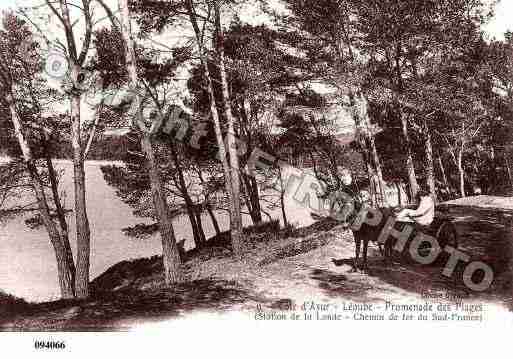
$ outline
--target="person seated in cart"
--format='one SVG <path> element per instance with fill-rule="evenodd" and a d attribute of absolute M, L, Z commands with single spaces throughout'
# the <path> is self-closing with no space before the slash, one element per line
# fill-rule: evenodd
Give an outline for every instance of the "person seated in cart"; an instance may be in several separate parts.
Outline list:
<path fill-rule="evenodd" d="M 397 221 L 400 222 L 414 223 L 416 227 L 424 228 L 429 227 L 432 223 L 434 219 L 435 213 L 435 204 L 433 199 L 430 195 L 428 191 L 422 186 L 419 190 L 417 196 L 417 202 L 418 204 L 416 209 L 412 209 L 406 208 L 401 210 L 396 216 Z"/>

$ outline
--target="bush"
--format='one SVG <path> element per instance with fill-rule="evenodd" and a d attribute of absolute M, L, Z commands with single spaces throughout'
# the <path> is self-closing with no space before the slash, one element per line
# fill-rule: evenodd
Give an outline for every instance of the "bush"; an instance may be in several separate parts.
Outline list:
<path fill-rule="evenodd" d="M 30 305 L 24 300 L 11 295 L 7 294 L 0 290 L 0 304 L 1 312 L 0 319 L 15 315 L 22 312 L 26 311 Z"/>
<path fill-rule="evenodd" d="M 292 235 L 296 229 L 299 225 L 296 223 L 288 223 L 287 226 L 285 226 L 283 231 L 286 237 L 292 236 Z"/>
<path fill-rule="evenodd" d="M 280 222 L 277 218 L 266 222 L 262 222 L 251 226 L 246 227 L 243 229 L 243 233 L 249 235 L 253 234 L 272 233 L 278 233 L 280 230 Z"/>

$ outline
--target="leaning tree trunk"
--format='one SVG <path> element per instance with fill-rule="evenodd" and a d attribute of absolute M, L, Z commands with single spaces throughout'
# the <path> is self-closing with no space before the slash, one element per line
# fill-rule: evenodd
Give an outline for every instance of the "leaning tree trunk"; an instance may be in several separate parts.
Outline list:
<path fill-rule="evenodd" d="M 201 233 L 202 229 L 198 223 L 196 213 L 195 215 L 194 208 L 195 206 L 187 193 L 181 192 L 184 197 L 185 204 L 187 213 L 193 234 L 193 237 L 195 248 L 201 248 L 204 244 L 205 240 L 202 238 Z"/>
<path fill-rule="evenodd" d="M 507 172 L 510 186 L 511 187 L 513 188 L 513 179 L 512 175 L 508 158 L 509 154 L 507 153 L 504 154 L 504 155 L 506 167 L 507 168 Z"/>
<path fill-rule="evenodd" d="M 289 226 L 288 221 L 286 214 L 285 203 L 285 196 L 286 190 L 285 185 L 283 179 L 283 173 L 281 167 L 278 167 L 278 175 L 280 179 L 280 204 L 282 215 L 283 220 L 284 228 L 287 228 Z"/>
<path fill-rule="evenodd" d="M 210 199 L 208 194 L 205 194 L 205 206 L 208 213 L 211 219 L 211 221 L 213 225 L 216 232 L 216 235 L 220 235 L 221 233 L 220 227 L 214 212 L 210 203 Z M 202 174 L 201 168 L 198 168 L 197 172 L 199 178 L 202 185 L 206 185 Z"/>
<path fill-rule="evenodd" d="M 125 48 L 126 66 L 129 77 L 130 85 L 130 89 L 135 97 L 132 106 L 132 114 L 141 133 L 141 146 L 146 158 L 150 181 L 155 211 L 158 219 L 163 251 L 164 278 L 167 285 L 182 282 L 181 261 L 175 237 L 171 218 L 158 167 L 155 158 L 151 135 L 151 130 L 147 129 L 142 117 L 142 95 L 138 87 L 139 83 L 136 64 L 135 45 L 132 35 L 130 20 L 130 14 L 128 6 L 128 0 L 119 0 L 119 8 L 121 13 L 122 27 L 122 33 L 125 44 Z"/>
<path fill-rule="evenodd" d="M 230 165 L 228 162 L 226 147 L 225 148 L 220 122 L 220 120 L 216 105 L 212 80 L 208 65 L 204 55 L 200 53 L 205 73 L 205 76 L 207 84 L 207 89 L 209 96 L 210 108 L 210 112 L 213 119 L 216 139 L 219 149 L 219 156 L 222 164 L 225 181 L 225 188 L 229 204 L 230 224 L 233 222 L 235 215 L 235 208 L 233 198 L 232 178 L 231 176 Z"/>
<path fill-rule="evenodd" d="M 189 194 L 187 186 L 179 159 L 177 149 L 175 144 L 171 142 L 171 152 L 173 159 L 175 167 L 177 171 L 179 183 L 179 189 L 185 201 L 186 209 L 189 219 L 193 233 L 195 247 L 200 248 L 204 245 L 206 241 L 204 235 L 202 235 L 203 231 L 202 225 L 198 221 L 195 214 L 195 206 L 192 199 Z"/>
<path fill-rule="evenodd" d="M 258 186 L 254 177 L 248 175 L 241 172 L 241 176 L 243 181 L 242 185 L 243 192 L 243 196 L 246 202 L 246 207 L 248 208 L 253 224 L 257 224 L 262 222 L 262 219 Z"/>
<path fill-rule="evenodd" d="M 68 237 L 59 232 L 56 225 L 51 218 L 50 210 L 48 204 L 46 196 L 44 192 L 44 185 L 41 180 L 34 162 L 26 162 L 31 174 L 33 184 L 40 211 L 41 217 L 49 235 L 56 256 L 59 284 L 62 299 L 70 299 L 75 298 L 76 293 L 75 286 L 75 268 L 72 255 L 70 252 L 70 247 Z"/>
<path fill-rule="evenodd" d="M 194 208 L 195 206 L 187 191 L 186 187 L 181 187 L 181 191 L 184 198 L 187 213 L 193 234 L 194 244 L 196 248 L 201 248 L 205 243 L 204 237 L 203 239 L 201 235 L 202 229 L 201 224 L 198 223 Z"/>
<path fill-rule="evenodd" d="M 198 25 L 197 18 L 193 5 L 192 0 L 187 0 L 186 4 L 188 15 L 194 30 L 196 39 L 198 46 L 200 59 L 205 73 L 206 87 L 209 97 L 210 107 L 210 111 L 214 124 L 214 128 L 217 142 L 219 149 L 219 154 L 223 167 L 225 179 L 225 185 L 229 203 L 230 222 L 233 252 L 235 256 L 240 256 L 241 252 L 242 227 L 240 201 L 240 183 L 238 173 L 238 160 L 237 155 L 231 156 L 230 163 L 228 163 L 227 152 L 223 139 L 220 121 L 220 117 L 217 111 L 216 101 L 214 93 L 213 82 L 212 76 L 209 69 L 203 42 L 203 32 Z M 234 133 L 233 122 L 233 115 L 231 121 L 228 117 L 228 147 L 234 144 L 235 138 L 231 135 Z M 231 152 L 236 151 L 235 147 L 228 150 Z M 225 71 L 223 76 L 227 77 Z M 229 167 L 235 165 L 234 169 Z M 230 101 L 228 96 L 227 101 Z M 229 108 L 229 103 L 226 104 Z"/>
<path fill-rule="evenodd" d="M 243 180 L 242 184 L 246 189 L 250 204 L 248 207 L 254 225 L 262 222 L 262 210 L 260 202 L 260 197 L 258 185 L 255 173 L 246 174 L 245 171 L 241 171 L 240 174 Z M 239 165 L 244 168 L 247 163 L 248 158 L 255 148 L 254 149 L 251 133 L 249 130 L 245 130 L 247 150 L 244 155 L 242 164 Z M 241 132 L 243 127 L 243 122 L 247 124 L 249 122 L 247 112 L 245 106 L 246 101 L 244 99 L 239 103 L 241 116 L 239 121 Z"/>
<path fill-rule="evenodd" d="M 249 213 L 252 218 L 254 224 L 253 213 L 253 211 L 252 206 L 249 200 L 249 197 L 247 193 L 248 192 L 247 187 L 247 186 L 243 180 L 241 183 L 241 194 Z M 242 178 L 244 177 L 242 174 Z"/>
<path fill-rule="evenodd" d="M 211 219 L 211 221 L 216 233 L 216 235 L 220 235 L 221 233 L 221 232 L 217 219 L 213 210 L 207 198 L 206 207 L 207 211 Z"/>
<path fill-rule="evenodd" d="M 46 165 L 48 170 L 48 175 L 50 183 L 54 206 L 55 204 L 57 218 L 60 226 L 60 232 L 68 263 L 72 277 L 73 288 L 75 291 L 76 269 L 70 244 L 69 239 L 68 225 L 67 224 L 65 211 L 62 205 L 58 188 L 57 174 L 53 165 L 51 158 L 49 145 L 48 141 L 45 141 L 44 147 Z"/>
<path fill-rule="evenodd" d="M 191 228 L 193 233 L 193 237 L 195 248 L 199 248 L 203 246 L 204 244 L 200 234 L 200 228 L 198 225 L 197 221 L 196 216 L 193 209 L 194 206 L 191 201 L 188 205 L 186 202 L 186 209 L 188 218 L 189 216 L 189 221 L 191 225 Z"/>
<path fill-rule="evenodd" d="M 142 149 L 146 157 L 151 186 L 151 190 L 153 199 L 154 207 L 159 223 L 159 230 L 161 238 L 163 253 L 164 277 L 166 285 L 182 282 L 182 276 L 180 267 L 181 261 L 174 233 L 171 216 L 169 210 L 160 176 L 150 135 L 144 134 L 141 143 Z"/>
<path fill-rule="evenodd" d="M 11 117 L 14 127 L 16 136 L 22 152 L 24 160 L 27 166 L 32 186 L 35 192 L 40 214 L 44 225 L 47 231 L 55 253 L 57 264 L 59 285 L 62 299 L 70 299 L 75 297 L 74 283 L 73 279 L 74 273 L 73 274 L 74 265 L 66 251 L 65 241 L 67 241 L 67 237 L 63 238 L 51 216 L 50 210 L 44 189 L 44 185 L 39 174 L 28 142 L 25 138 L 21 120 L 16 109 L 12 95 L 8 95 L 7 100 L 9 107 Z"/>
<path fill-rule="evenodd" d="M 206 238 L 205 233 L 203 229 L 202 218 L 201 218 L 203 211 L 202 212 L 202 207 L 198 205 L 195 209 L 196 222 L 197 224 L 198 235 L 200 239 L 200 242 L 203 243 L 203 246 L 206 242 Z"/>

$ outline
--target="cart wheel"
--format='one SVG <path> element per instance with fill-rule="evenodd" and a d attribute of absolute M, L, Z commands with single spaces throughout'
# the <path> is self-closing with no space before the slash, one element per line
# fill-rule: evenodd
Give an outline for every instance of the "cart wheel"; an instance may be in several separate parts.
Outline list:
<path fill-rule="evenodd" d="M 443 252 L 445 247 L 449 245 L 454 248 L 458 248 L 458 236 L 457 232 L 453 223 L 448 221 L 443 223 L 439 228 L 436 234 L 436 237 Z"/>

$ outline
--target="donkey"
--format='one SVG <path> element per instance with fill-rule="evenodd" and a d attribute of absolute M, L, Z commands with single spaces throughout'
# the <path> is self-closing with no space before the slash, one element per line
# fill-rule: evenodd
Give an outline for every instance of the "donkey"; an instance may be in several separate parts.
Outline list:
<path fill-rule="evenodd" d="M 395 211 L 390 208 L 381 208 L 369 210 L 363 207 L 365 205 L 358 195 L 350 195 L 343 192 L 334 203 L 339 202 L 339 209 L 332 209 L 330 216 L 352 230 L 355 242 L 355 256 L 352 271 L 358 271 L 358 262 L 362 243 L 363 241 L 363 270 L 367 270 L 367 253 L 369 241 L 378 241 L 391 217 L 396 217 Z M 440 215 L 435 217 L 432 223 L 428 225 L 423 225 L 413 222 L 402 222 L 402 228 L 397 230 L 404 230 L 406 225 L 413 227 L 409 233 L 409 238 L 413 238 L 420 232 L 428 235 L 435 239 L 439 248 L 444 248 L 448 245 L 454 248 L 458 248 L 458 234 L 456 229 L 450 218 L 444 215 Z M 385 239 L 384 248 L 384 253 L 380 246 L 380 250 L 384 256 L 386 261 L 389 261 L 392 255 L 392 248 L 398 239 L 389 236 Z M 417 249 L 419 254 L 430 253 L 431 247 L 427 242 L 426 244 Z M 372 218 L 377 215 L 380 218 Z M 382 242 L 377 244 L 381 246 Z"/>
<path fill-rule="evenodd" d="M 329 196 L 329 201 L 330 213 L 328 217 L 336 220 L 342 224 L 344 228 L 348 228 L 352 231 L 355 243 L 355 256 L 352 267 L 352 272 L 358 271 L 358 263 L 363 242 L 363 250 L 362 254 L 363 260 L 362 270 L 367 270 L 367 254 L 369 241 L 377 242 L 388 220 L 395 213 L 389 208 L 378 208 L 377 210 L 369 211 L 364 208 L 365 204 L 358 194 L 356 194 L 351 191 L 337 191 Z M 379 248 L 381 253 L 387 261 L 391 258 L 393 242 L 391 238 L 388 238 L 384 244 L 378 243 Z M 362 217 L 375 212 L 380 212 L 379 218 L 373 219 L 372 224 Z"/>
<path fill-rule="evenodd" d="M 367 264 L 368 241 L 377 242 L 389 218 L 394 215 L 391 209 L 387 208 L 380 208 L 378 209 L 381 214 L 381 218 L 378 224 L 372 225 L 364 221 L 361 225 L 359 229 L 352 229 L 352 222 L 348 223 L 352 231 L 355 243 L 355 256 L 352 271 L 354 272 L 358 270 L 358 263 L 362 242 L 363 244 L 363 248 L 362 255 L 363 259 L 362 270 L 365 271 L 368 269 Z M 392 254 L 392 238 L 387 238 L 385 244 L 378 243 L 379 248 L 381 253 L 384 257 L 385 261 L 390 261 Z"/>

